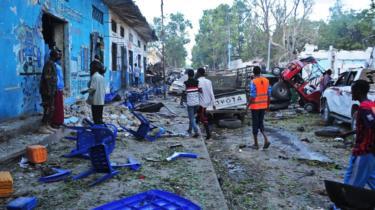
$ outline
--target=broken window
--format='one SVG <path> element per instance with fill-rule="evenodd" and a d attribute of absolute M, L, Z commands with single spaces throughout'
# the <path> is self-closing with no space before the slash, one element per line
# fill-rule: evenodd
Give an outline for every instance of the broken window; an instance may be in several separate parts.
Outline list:
<path fill-rule="evenodd" d="M 92 6 L 92 18 L 102 24 L 103 24 L 103 12 L 94 6 Z"/>
<path fill-rule="evenodd" d="M 112 31 L 116 33 L 117 31 L 117 24 L 113 19 L 111 22 L 111 27 Z"/>
<path fill-rule="evenodd" d="M 126 36 L 124 35 L 125 31 L 123 27 L 121 25 L 120 29 L 120 33 L 121 37 L 122 37 Z"/>

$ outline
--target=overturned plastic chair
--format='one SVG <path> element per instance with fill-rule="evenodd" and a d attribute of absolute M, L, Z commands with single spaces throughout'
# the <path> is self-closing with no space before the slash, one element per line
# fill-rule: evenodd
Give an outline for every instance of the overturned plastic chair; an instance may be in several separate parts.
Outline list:
<path fill-rule="evenodd" d="M 354 209 L 371 210 L 375 209 L 375 191 L 370 190 L 349 185 L 332 181 L 325 180 L 325 187 L 329 197 L 331 201 L 335 204 L 336 208 L 345 209 Z"/>
<path fill-rule="evenodd" d="M 90 148 L 95 145 L 103 143 L 108 146 L 108 152 L 111 154 L 115 147 L 115 143 L 117 135 L 117 130 L 118 130 L 116 126 L 111 124 L 107 124 L 99 125 L 91 124 L 89 123 L 90 127 L 68 127 L 68 128 L 76 131 L 76 136 L 70 137 L 64 137 L 67 139 L 76 141 L 76 148 L 72 150 L 69 154 L 65 154 L 64 157 L 78 157 L 89 158 L 88 153 Z"/>
<path fill-rule="evenodd" d="M 165 132 L 165 131 L 163 128 L 152 125 L 142 114 L 134 112 L 132 109 L 131 112 L 141 123 L 137 130 L 137 131 L 124 127 L 126 126 L 121 125 L 119 126 L 131 134 L 138 139 L 145 139 L 149 141 L 154 141 L 158 138 L 162 136 Z"/>
<path fill-rule="evenodd" d="M 106 174 L 89 185 L 93 186 L 106 180 L 118 174 L 119 172 L 117 168 L 125 167 L 129 167 L 133 170 L 137 170 L 142 166 L 138 162 L 133 159 L 129 159 L 130 163 L 118 165 L 119 164 L 111 164 L 107 145 L 103 144 L 97 144 L 99 145 L 92 146 L 89 150 L 89 156 L 91 161 L 92 167 L 92 168 L 78 175 L 73 177 L 73 180 L 76 180 L 84 178 L 90 176 L 91 174 L 98 173 L 103 173 Z"/>

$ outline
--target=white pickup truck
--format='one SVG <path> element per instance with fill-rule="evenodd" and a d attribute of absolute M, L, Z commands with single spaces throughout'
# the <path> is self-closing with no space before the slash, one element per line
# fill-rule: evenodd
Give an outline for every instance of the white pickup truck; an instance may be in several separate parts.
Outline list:
<path fill-rule="evenodd" d="M 361 79 L 366 80 L 370 82 L 370 91 L 367 97 L 371 100 L 375 100 L 375 69 L 368 69 L 358 68 L 340 74 L 334 85 L 326 89 L 322 95 L 321 100 L 321 108 L 322 118 L 325 123 L 328 124 L 332 123 L 334 119 L 346 122 L 351 123 L 353 129 L 355 128 L 356 112 L 360 102 L 352 100 L 351 87 L 354 81 Z"/>

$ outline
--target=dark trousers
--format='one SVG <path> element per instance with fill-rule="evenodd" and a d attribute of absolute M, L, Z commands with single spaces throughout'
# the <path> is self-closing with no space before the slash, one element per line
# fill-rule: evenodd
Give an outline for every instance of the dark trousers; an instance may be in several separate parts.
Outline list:
<path fill-rule="evenodd" d="M 93 105 L 91 106 L 92 110 L 92 114 L 93 120 L 95 124 L 104 124 L 103 119 L 103 107 L 105 106 L 101 105 Z"/>
<path fill-rule="evenodd" d="M 45 125 L 50 125 L 54 114 L 55 109 L 54 102 L 54 96 L 41 95 L 42 99 L 43 113 L 42 124 Z"/>
<path fill-rule="evenodd" d="M 255 135 L 257 135 L 259 131 L 259 129 L 262 133 L 264 130 L 264 121 L 265 109 L 261 109 L 257 110 L 251 110 L 252 118 L 252 133 Z"/>

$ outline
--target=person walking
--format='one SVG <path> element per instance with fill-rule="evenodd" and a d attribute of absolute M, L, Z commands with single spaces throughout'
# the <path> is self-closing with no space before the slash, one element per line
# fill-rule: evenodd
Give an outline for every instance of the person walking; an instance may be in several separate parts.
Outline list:
<path fill-rule="evenodd" d="M 360 102 L 356 118 L 356 130 L 349 133 L 356 134 L 355 143 L 350 157 L 349 164 L 344 177 L 344 183 L 347 184 L 363 188 L 368 185 L 370 189 L 375 190 L 375 103 L 367 98 L 370 87 L 369 83 L 364 80 L 356 80 L 352 86 L 352 100 Z"/>
<path fill-rule="evenodd" d="M 57 49 L 53 49 L 50 53 L 50 57 L 43 67 L 40 83 L 39 91 L 41 96 L 42 102 L 41 104 L 43 108 L 42 126 L 39 130 L 39 132 L 47 134 L 53 133 L 56 130 L 51 127 L 52 121 L 53 116 L 55 111 L 55 100 L 57 89 L 57 72 L 56 68 L 55 63 L 61 57 Z"/>
<path fill-rule="evenodd" d="M 62 55 L 61 51 L 57 49 L 58 55 L 57 59 L 54 64 L 55 64 L 56 71 L 57 75 L 57 89 L 54 100 L 55 111 L 52 120 L 52 125 L 50 125 L 54 128 L 59 128 L 64 122 L 64 102 L 63 98 L 64 82 L 63 70 L 61 64 L 61 59 Z"/>
<path fill-rule="evenodd" d="M 199 102 L 198 115 L 200 122 L 202 122 L 204 126 L 206 133 L 206 140 L 210 139 L 211 137 L 211 130 L 208 117 L 207 110 L 208 107 L 213 107 L 211 108 L 215 109 L 215 98 L 211 81 L 206 78 L 205 76 L 205 72 L 204 68 L 199 68 L 197 71 L 197 76 L 199 84 L 198 85 L 200 93 L 199 96 Z"/>
<path fill-rule="evenodd" d="M 264 132 L 264 118 L 265 112 L 269 107 L 270 100 L 271 88 L 269 84 L 269 80 L 266 78 L 261 76 L 261 70 L 257 65 L 253 69 L 254 78 L 252 80 L 249 87 L 250 91 L 250 103 L 249 108 L 251 109 L 252 119 L 252 131 L 254 140 L 254 144 L 250 147 L 254 149 L 259 149 L 258 138 L 257 136 L 259 131 L 261 132 L 264 138 L 264 144 L 263 149 L 267 149 L 270 145 L 267 137 Z"/>
<path fill-rule="evenodd" d="M 137 65 L 137 64 L 136 62 L 134 69 L 134 75 L 135 83 L 135 87 L 138 87 L 139 83 L 140 74 L 140 72 L 141 74 L 140 69 Z"/>
<path fill-rule="evenodd" d="M 106 85 L 104 76 L 105 70 L 105 69 L 103 65 L 100 61 L 93 60 L 90 65 L 90 70 L 91 78 L 89 84 L 89 89 L 81 92 L 82 94 L 89 93 L 88 100 L 87 98 L 87 103 L 91 105 L 92 114 L 93 120 L 95 124 L 104 124 L 103 119 L 103 112 L 105 97 L 105 93 Z"/>
<path fill-rule="evenodd" d="M 198 80 L 194 78 L 194 70 L 188 68 L 187 73 L 188 77 L 187 81 L 184 82 L 185 86 L 185 90 L 187 107 L 188 116 L 189 120 L 189 124 L 188 133 L 191 134 L 193 130 L 194 132 L 193 138 L 197 138 L 199 135 L 199 130 L 197 125 L 196 124 L 195 118 L 199 105 L 199 84 Z"/>

